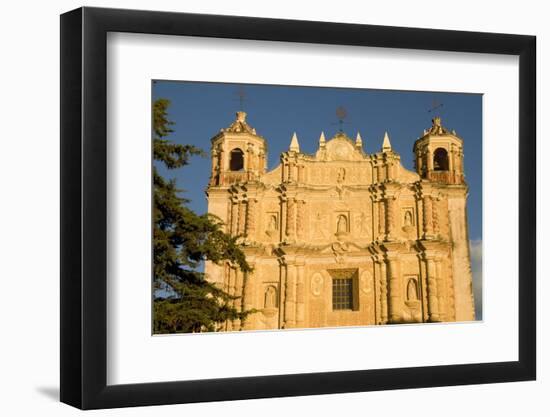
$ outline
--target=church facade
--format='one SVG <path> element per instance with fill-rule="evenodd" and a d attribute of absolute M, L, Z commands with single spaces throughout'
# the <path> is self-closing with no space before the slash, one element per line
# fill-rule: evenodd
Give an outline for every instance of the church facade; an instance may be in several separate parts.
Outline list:
<path fill-rule="evenodd" d="M 244 274 L 232 264 L 217 265 L 207 261 L 205 271 L 208 278 L 236 297 L 232 304 L 239 310 L 256 310 L 242 322 L 238 320 L 225 323 L 221 330 L 234 331 L 245 330 L 357 326 L 408 323 L 466 321 L 475 320 L 466 210 L 467 190 L 463 168 L 463 140 L 443 126 L 439 117 L 414 143 L 415 173 L 404 168 L 397 153 L 392 150 L 389 135 L 385 134 L 380 153 L 365 154 L 360 134 L 353 140 L 341 131 L 328 140 L 322 133 L 315 154 L 301 153 L 297 135 L 293 134 L 288 151 L 281 153 L 279 166 L 267 171 L 267 142 L 246 122 L 246 112 L 237 112 L 236 120 L 211 139 L 212 171 L 207 191 L 208 211 L 223 220 L 226 232 L 238 236 L 253 272 Z"/>

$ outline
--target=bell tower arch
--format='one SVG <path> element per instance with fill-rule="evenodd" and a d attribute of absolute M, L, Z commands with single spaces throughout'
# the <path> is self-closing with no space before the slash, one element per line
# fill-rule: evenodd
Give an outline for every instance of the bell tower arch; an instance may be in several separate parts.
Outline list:
<path fill-rule="evenodd" d="M 416 141 L 413 148 L 416 170 L 422 179 L 445 184 L 464 184 L 463 153 L 463 142 L 454 130 L 450 131 L 441 125 L 441 117 L 434 117 L 431 128 L 424 131 L 424 135 Z"/>
<path fill-rule="evenodd" d="M 223 129 L 211 139 L 211 150 L 212 168 L 209 186 L 229 186 L 236 183 L 255 181 L 266 172 L 267 164 L 267 146 L 264 138 L 257 134 L 255 129 L 250 126 L 246 120 L 247 114 L 243 111 L 237 111 L 235 121 L 227 128 Z"/>

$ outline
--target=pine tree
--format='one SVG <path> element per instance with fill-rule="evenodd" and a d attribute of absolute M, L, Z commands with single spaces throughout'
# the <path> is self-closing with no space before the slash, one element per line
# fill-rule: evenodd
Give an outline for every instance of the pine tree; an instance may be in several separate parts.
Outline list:
<path fill-rule="evenodd" d="M 226 320 L 245 319 L 250 312 L 240 312 L 231 306 L 231 301 L 236 299 L 206 280 L 205 274 L 197 269 L 206 260 L 219 264 L 229 263 L 239 268 L 245 273 L 251 271 L 244 254 L 237 243 L 237 238 L 223 232 L 221 220 L 210 214 L 198 215 L 188 207 L 189 200 L 181 197 L 175 179 L 167 180 L 158 173 L 157 168 L 153 166 L 154 204 L 153 212 L 154 230 L 153 242 L 154 280 L 154 287 L 166 289 L 172 295 L 164 298 L 156 297 L 154 301 L 154 333 L 163 333 L 215 331 Z M 165 165 L 169 169 L 179 169 L 189 164 L 191 156 L 197 155 L 204 156 L 204 151 L 192 145 L 182 145 L 173 143 L 165 138 L 172 132 L 173 122 L 168 120 L 167 112 L 170 102 L 165 99 L 159 99 L 154 102 L 153 113 L 154 136 L 153 141 L 154 160 Z"/>

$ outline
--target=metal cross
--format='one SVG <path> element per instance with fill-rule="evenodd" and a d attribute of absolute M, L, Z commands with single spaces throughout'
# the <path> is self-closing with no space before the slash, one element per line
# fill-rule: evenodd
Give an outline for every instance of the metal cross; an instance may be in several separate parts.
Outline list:
<path fill-rule="evenodd" d="M 430 113 L 436 112 L 439 109 L 443 107 L 443 103 L 438 102 L 435 98 L 432 103 L 432 107 L 427 111 Z"/>
<path fill-rule="evenodd" d="M 343 132 L 343 128 L 344 120 L 347 116 L 347 111 L 343 106 L 339 106 L 336 110 L 336 115 L 338 119 L 339 129 L 340 132 Z"/>
<path fill-rule="evenodd" d="M 243 111 L 245 99 L 246 97 L 246 92 L 243 86 L 239 86 L 236 92 L 235 93 L 238 97 L 239 103 L 239 107 L 240 111 Z"/>

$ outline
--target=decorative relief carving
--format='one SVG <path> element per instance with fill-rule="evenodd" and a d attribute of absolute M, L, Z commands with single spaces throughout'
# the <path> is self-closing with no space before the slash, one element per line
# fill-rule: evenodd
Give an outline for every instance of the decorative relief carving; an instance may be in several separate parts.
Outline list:
<path fill-rule="evenodd" d="M 386 201 L 386 229 L 387 239 L 390 239 L 394 237 L 395 225 L 396 197 L 388 197 Z"/>
<path fill-rule="evenodd" d="M 331 247 L 335 257 L 336 262 L 338 263 L 342 263 L 346 260 L 345 259 L 344 257 L 346 253 L 350 251 L 350 246 L 346 243 L 338 242 L 334 242 Z"/>
<path fill-rule="evenodd" d="M 355 166 L 349 166 L 333 165 L 335 166 L 313 167 L 310 170 L 310 183 L 317 185 L 353 184 L 358 184 L 365 185 L 370 184 L 369 166 L 363 166 L 359 167 Z"/>
<path fill-rule="evenodd" d="M 297 211 L 296 226 L 297 238 L 301 240 L 304 238 L 304 234 L 305 214 L 305 201 L 299 200 L 296 202 L 297 206 Z"/>
<path fill-rule="evenodd" d="M 372 294 L 373 290 L 373 284 L 374 286 L 372 275 L 370 271 L 366 270 L 361 273 L 360 278 L 360 288 L 362 292 L 368 295 Z"/>
<path fill-rule="evenodd" d="M 346 172 L 345 168 L 341 167 L 337 169 L 337 183 L 341 183 L 345 181 L 346 176 Z"/>
<path fill-rule="evenodd" d="M 365 237 L 368 236 L 369 230 L 370 219 L 368 214 L 365 212 L 361 212 L 356 215 L 355 220 L 355 231 L 357 235 L 361 237 Z"/>
<path fill-rule="evenodd" d="M 328 236 L 327 226 L 326 215 L 320 212 L 316 212 L 314 216 L 312 221 L 312 225 L 313 239 L 326 239 Z"/>
<path fill-rule="evenodd" d="M 312 275 L 310 282 L 310 287 L 311 291 L 314 296 L 320 296 L 323 291 L 324 281 L 324 279 L 322 275 L 318 272 Z"/>
<path fill-rule="evenodd" d="M 246 225 L 246 233 L 248 239 L 253 238 L 256 229 L 255 224 L 255 209 L 257 200 L 253 198 L 249 198 L 247 205 L 247 209 L 246 218 L 247 216 Z"/>
<path fill-rule="evenodd" d="M 439 215 L 439 198 L 437 198 L 433 200 L 432 216 L 433 226 L 433 234 L 438 235 L 440 230 Z"/>

